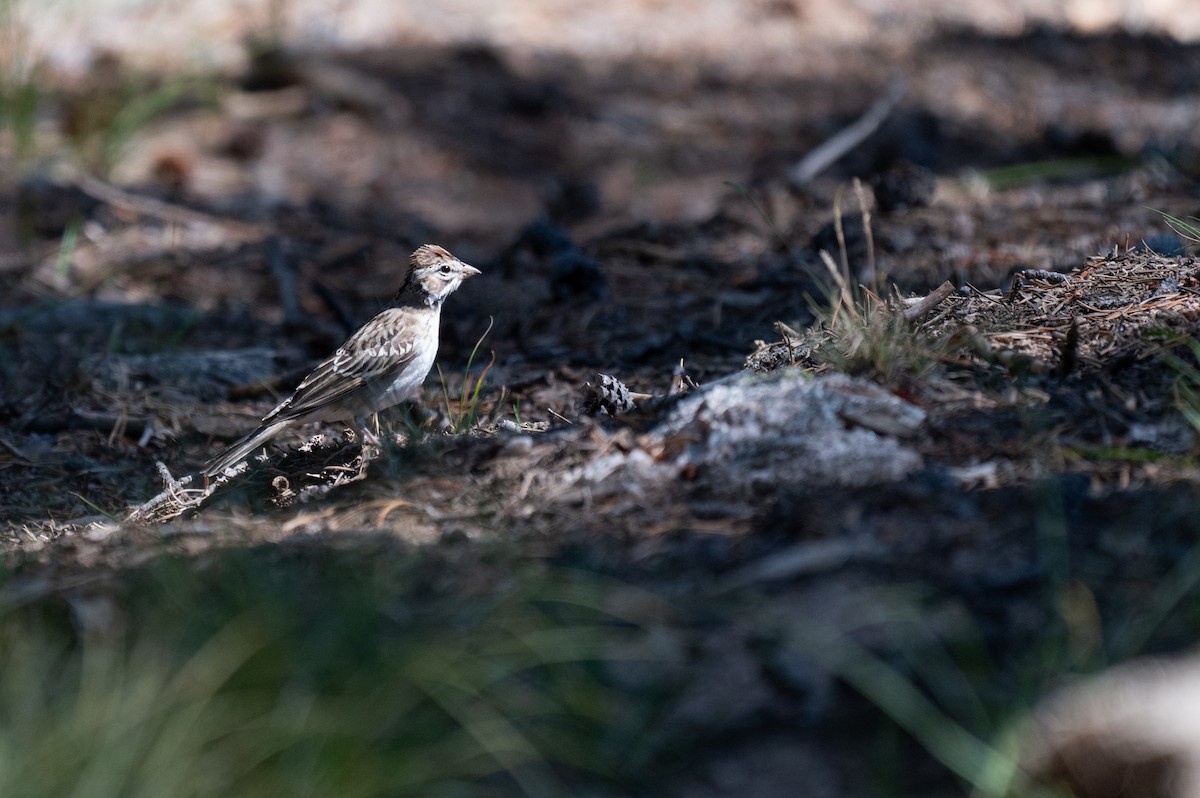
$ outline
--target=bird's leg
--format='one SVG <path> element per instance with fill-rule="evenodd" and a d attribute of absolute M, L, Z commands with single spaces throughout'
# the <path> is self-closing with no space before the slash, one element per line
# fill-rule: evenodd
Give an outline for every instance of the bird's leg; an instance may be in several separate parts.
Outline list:
<path fill-rule="evenodd" d="M 358 434 L 363 445 L 371 445 L 382 450 L 382 443 L 377 434 L 379 430 L 379 425 L 378 414 L 376 413 L 371 415 L 370 420 L 363 418 L 358 419 L 355 425 Z M 375 428 L 373 432 L 370 427 L 373 424 Z"/>

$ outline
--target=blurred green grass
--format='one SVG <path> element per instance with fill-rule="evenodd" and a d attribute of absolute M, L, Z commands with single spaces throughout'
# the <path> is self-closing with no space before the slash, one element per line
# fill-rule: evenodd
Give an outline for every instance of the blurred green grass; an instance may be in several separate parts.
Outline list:
<path fill-rule="evenodd" d="M 128 573 L 108 593 L 12 607 L 0 617 L 0 796 L 26 796 L 425 796 L 570 795 L 579 780 L 598 786 L 636 778 L 646 717 L 618 699 L 606 665 L 637 626 L 606 611 L 611 601 L 595 577 L 545 570 L 511 573 L 464 596 L 463 580 L 423 571 L 423 559 L 385 546 L 349 552 L 314 546 L 221 552 L 202 561 L 166 557 Z"/>

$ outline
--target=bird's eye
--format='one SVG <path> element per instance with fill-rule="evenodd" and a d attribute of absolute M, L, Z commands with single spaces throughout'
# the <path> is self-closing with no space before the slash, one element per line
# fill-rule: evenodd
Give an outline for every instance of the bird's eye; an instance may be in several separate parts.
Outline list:
<path fill-rule="evenodd" d="M 441 274 L 449 274 L 451 271 L 451 264 L 445 263 L 441 265 L 439 270 Z"/>

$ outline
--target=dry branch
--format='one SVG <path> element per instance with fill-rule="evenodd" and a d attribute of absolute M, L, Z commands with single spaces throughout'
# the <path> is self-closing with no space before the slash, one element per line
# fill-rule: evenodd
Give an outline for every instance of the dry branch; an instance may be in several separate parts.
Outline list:
<path fill-rule="evenodd" d="M 860 144 L 879 127 L 903 97 L 907 87 L 903 80 L 894 81 L 868 110 L 854 122 L 817 147 L 789 170 L 788 179 L 793 188 L 801 188 L 826 169 Z"/>
<path fill-rule="evenodd" d="M 88 195 L 109 205 L 166 222 L 183 225 L 193 223 L 222 226 L 231 232 L 247 238 L 262 237 L 266 232 L 266 227 L 214 215 L 176 204 L 126 191 L 89 175 L 82 175 L 78 181 L 78 187 Z"/>
<path fill-rule="evenodd" d="M 955 290 L 952 282 L 946 281 L 936 289 L 926 296 L 919 299 L 904 309 L 901 314 L 906 321 L 913 322 L 925 315 L 951 295 Z"/>

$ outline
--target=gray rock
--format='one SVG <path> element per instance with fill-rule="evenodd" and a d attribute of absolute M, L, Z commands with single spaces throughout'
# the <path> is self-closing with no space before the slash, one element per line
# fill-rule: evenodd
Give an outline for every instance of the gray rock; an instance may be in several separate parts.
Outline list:
<path fill-rule="evenodd" d="M 679 453 L 669 460 L 677 467 L 703 467 L 707 481 L 749 491 L 763 484 L 802 482 L 844 486 L 860 486 L 898 480 L 922 465 L 920 455 L 899 438 L 914 433 L 924 421 L 925 412 L 874 383 L 843 375 L 810 377 L 797 370 L 781 370 L 765 376 L 746 373 L 712 385 L 683 400 L 649 437 L 666 451 Z"/>
<path fill-rule="evenodd" d="M 679 402 L 662 422 L 638 439 L 634 448 L 609 452 L 555 477 L 565 492 L 559 496 L 586 501 L 615 497 L 634 507 L 651 500 L 653 489 L 666 487 L 681 476 L 710 491 L 710 499 L 745 502 L 750 497 L 760 497 L 781 485 L 836 486 L 867 486 L 900 480 L 923 465 L 921 456 L 900 438 L 915 432 L 924 421 L 925 412 L 870 381 L 841 375 L 811 377 L 798 370 L 782 370 L 763 376 L 746 371 L 697 390 Z"/>

